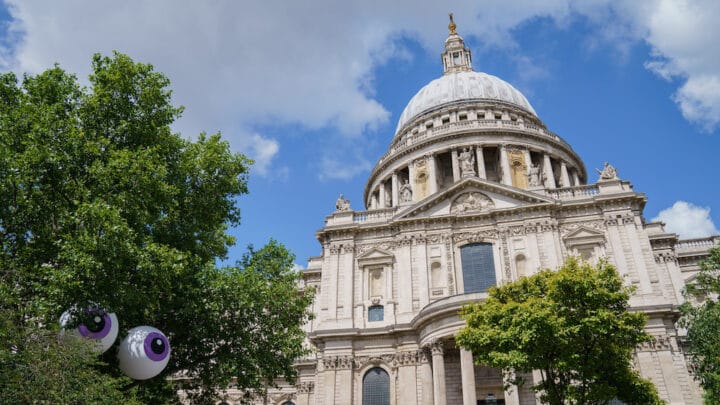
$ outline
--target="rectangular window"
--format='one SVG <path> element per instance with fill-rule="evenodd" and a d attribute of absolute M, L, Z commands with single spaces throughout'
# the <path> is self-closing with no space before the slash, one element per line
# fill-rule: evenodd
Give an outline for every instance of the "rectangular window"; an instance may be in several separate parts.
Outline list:
<path fill-rule="evenodd" d="M 492 286 L 496 286 L 496 280 L 493 253 L 493 245 L 488 243 L 480 243 L 463 246 L 460 250 L 461 255 L 464 289 L 465 293 L 485 292 Z"/>
<path fill-rule="evenodd" d="M 372 322 L 377 321 L 383 321 L 384 317 L 384 307 L 381 305 L 373 305 L 375 306 L 370 306 L 368 309 L 368 321 Z"/>

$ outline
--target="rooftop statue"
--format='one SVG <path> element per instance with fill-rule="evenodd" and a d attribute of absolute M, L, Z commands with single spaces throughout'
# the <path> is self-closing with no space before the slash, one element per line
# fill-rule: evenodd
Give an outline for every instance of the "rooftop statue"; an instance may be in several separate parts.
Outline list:
<path fill-rule="evenodd" d="M 598 169 L 596 169 L 596 170 L 600 176 L 598 181 L 607 180 L 613 180 L 618 179 L 617 171 L 615 167 L 611 165 L 607 162 L 605 162 L 602 170 Z"/>

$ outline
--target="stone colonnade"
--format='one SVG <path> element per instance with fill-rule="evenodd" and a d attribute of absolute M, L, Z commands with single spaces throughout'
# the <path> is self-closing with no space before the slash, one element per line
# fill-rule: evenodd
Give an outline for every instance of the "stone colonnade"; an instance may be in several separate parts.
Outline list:
<path fill-rule="evenodd" d="M 432 355 L 432 371 L 433 405 L 448 405 L 446 396 L 447 390 L 447 381 L 445 369 L 445 349 L 442 341 L 435 341 L 429 345 L 430 351 Z M 475 371 L 472 353 L 460 347 L 460 360 L 462 392 L 462 401 L 463 405 L 477 405 L 476 384 Z M 505 405 L 520 405 L 518 391 L 516 388 L 504 392 Z"/>
<path fill-rule="evenodd" d="M 499 154 L 498 162 L 486 164 L 483 146 L 466 146 L 449 150 L 451 158 L 452 176 L 453 183 L 468 177 L 477 177 L 488 180 L 488 167 L 497 164 L 496 173 L 501 184 L 523 188 L 554 188 L 575 186 L 580 184 L 577 168 L 569 168 L 565 161 L 543 152 L 536 152 L 542 154 L 542 159 L 534 168 L 538 171 L 533 174 L 533 164 L 529 148 L 501 143 L 496 146 L 486 146 L 497 150 Z M 367 204 L 370 209 L 377 209 L 398 206 L 402 204 L 421 200 L 437 191 L 439 171 L 438 162 L 438 155 L 449 152 L 445 150 L 440 153 L 428 154 L 393 172 L 389 178 L 384 178 L 371 192 Z M 557 182 L 555 170 L 560 170 Z M 552 160 L 558 162 L 554 170 Z"/>

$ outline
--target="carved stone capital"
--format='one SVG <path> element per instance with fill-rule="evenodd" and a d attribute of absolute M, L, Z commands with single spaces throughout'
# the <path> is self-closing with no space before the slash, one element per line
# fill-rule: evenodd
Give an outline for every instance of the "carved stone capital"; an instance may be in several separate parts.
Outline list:
<path fill-rule="evenodd" d="M 655 336 L 652 340 L 642 343 L 638 346 L 637 350 L 641 352 L 652 351 L 664 351 L 679 352 L 680 348 L 675 337 L 671 336 Z"/>
<path fill-rule="evenodd" d="M 443 355 L 444 353 L 444 345 L 442 341 L 440 340 L 433 340 L 429 345 L 430 350 L 433 356 L 438 355 Z"/>
<path fill-rule="evenodd" d="M 421 348 L 421 349 L 417 351 L 417 354 L 418 364 L 425 364 L 430 362 L 431 357 L 429 351 L 425 348 Z"/>
<path fill-rule="evenodd" d="M 300 394 L 304 394 L 311 393 L 314 391 L 314 386 L 315 386 L 314 382 L 310 381 L 308 382 L 303 382 L 296 385 L 297 392 Z"/>

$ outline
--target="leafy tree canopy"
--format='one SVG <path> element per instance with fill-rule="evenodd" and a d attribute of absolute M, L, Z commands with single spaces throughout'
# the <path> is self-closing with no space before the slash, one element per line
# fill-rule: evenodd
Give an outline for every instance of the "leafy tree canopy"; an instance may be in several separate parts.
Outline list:
<path fill-rule="evenodd" d="M 717 299 L 720 292 L 720 248 L 716 247 L 710 250 L 709 257 L 700 263 L 701 269 L 693 283 L 688 285 L 686 292 L 687 301 L 681 308 L 683 315 L 680 323 L 687 328 L 687 342 L 697 377 L 705 391 L 705 399 L 707 404 L 715 404 L 720 403 L 720 304 Z M 697 298 L 704 298 L 704 302 L 699 305 L 693 305 L 692 301 Z"/>
<path fill-rule="evenodd" d="M 17 383 L 19 375 L 29 379 L 23 385 L 43 384 L 47 376 L 23 371 L 45 350 L 48 359 L 62 359 L 65 351 L 69 362 L 84 362 L 91 374 L 84 381 L 99 381 L 130 399 L 136 395 L 143 403 L 173 401 L 174 391 L 166 377 L 182 371 L 197 401 L 209 401 L 215 390 L 232 382 L 241 388 L 262 388 L 281 376 L 293 376 L 292 360 L 304 353 L 301 325 L 308 319 L 311 295 L 298 293 L 292 254 L 274 240 L 259 250 L 251 249 L 235 267 L 217 268 L 215 260 L 225 258 L 233 239 L 225 230 L 240 223 L 236 197 L 247 192 L 247 173 L 251 160 L 232 152 L 219 135 L 201 135 L 193 142 L 173 133 L 170 127 L 183 110 L 172 105 L 168 78 L 147 64 L 136 63 L 127 56 L 116 53 L 111 57 L 94 56 L 88 88 L 80 86 L 76 78 L 57 66 L 35 76 L 25 75 L 20 82 L 12 72 L 0 76 L 0 297 L 0 402 L 7 402 L 1 395 L 26 389 Z M 146 381 L 131 382 L 121 376 L 113 348 L 98 359 L 88 355 L 81 345 L 72 349 L 52 340 L 60 314 L 67 309 L 99 306 L 118 315 L 121 329 L 117 344 L 130 328 L 141 325 L 156 326 L 168 336 L 172 349 L 169 365 L 160 376 Z M 58 379 L 79 377 L 74 367 L 69 365 Z M 50 395 L 34 399 L 53 401 Z"/>
<path fill-rule="evenodd" d="M 532 387 L 539 393 L 544 404 L 605 404 L 615 398 L 634 404 L 648 404 L 661 403 L 653 384 L 641 378 L 631 367 L 632 350 L 640 343 L 650 338 L 643 330 L 646 319 L 644 313 L 628 313 L 628 300 L 632 289 L 623 286 L 622 281 L 613 267 L 603 261 L 595 266 L 570 257 L 558 271 L 544 270 L 530 277 L 490 289 L 484 301 L 466 307 L 460 312 L 468 325 L 455 337 L 458 343 L 473 353 L 475 362 L 504 370 L 513 384 L 524 384 L 520 374 L 539 370 L 543 380 Z"/>

